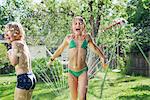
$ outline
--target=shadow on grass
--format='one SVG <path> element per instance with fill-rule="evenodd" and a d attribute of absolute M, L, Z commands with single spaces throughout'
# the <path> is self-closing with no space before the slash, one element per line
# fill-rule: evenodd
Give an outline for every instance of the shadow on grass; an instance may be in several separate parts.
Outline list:
<path fill-rule="evenodd" d="M 16 85 L 15 83 L 9 83 L 11 84 L 7 84 L 3 85 L 5 84 L 0 84 L 0 97 L 4 97 L 14 94 L 14 92 Z"/>
<path fill-rule="evenodd" d="M 140 94 L 142 95 L 136 94 L 135 95 L 123 96 L 119 96 L 119 100 L 150 100 L 150 95 L 146 94 Z"/>
<path fill-rule="evenodd" d="M 3 85 L 0 85 L 0 91 L 4 91 L 10 89 L 8 90 L 12 89 L 15 89 L 16 85 L 15 83 L 11 84 L 13 83 L 9 84 Z"/>
<path fill-rule="evenodd" d="M 133 77 L 131 78 L 119 78 L 117 79 L 117 83 L 126 82 L 133 82 L 137 80 L 137 79 Z"/>
<path fill-rule="evenodd" d="M 92 95 L 93 97 L 97 98 L 97 100 L 101 99 L 100 98 L 101 84 L 103 83 L 99 80 L 94 80 L 89 82 L 90 84 L 88 86 L 88 94 Z"/>
<path fill-rule="evenodd" d="M 137 86 L 133 88 L 130 88 L 136 91 L 150 91 L 150 86 L 148 85 L 140 85 L 142 86 Z"/>
<path fill-rule="evenodd" d="M 0 92 L 5 95 L 2 95 L 2 97 L 10 96 L 10 95 L 14 95 L 14 90 L 13 91 L 9 91 L 6 93 L 6 91 L 3 93 L 3 92 Z M 5 93 L 5 94 L 4 93 Z"/>
<path fill-rule="evenodd" d="M 57 96 L 55 94 L 51 93 L 43 93 L 35 95 L 32 97 L 32 100 L 52 100 Z"/>
<path fill-rule="evenodd" d="M 97 98 L 97 99 L 101 99 L 99 98 L 101 97 L 96 94 L 94 93 L 96 92 L 88 91 L 88 95 L 89 94 Z"/>

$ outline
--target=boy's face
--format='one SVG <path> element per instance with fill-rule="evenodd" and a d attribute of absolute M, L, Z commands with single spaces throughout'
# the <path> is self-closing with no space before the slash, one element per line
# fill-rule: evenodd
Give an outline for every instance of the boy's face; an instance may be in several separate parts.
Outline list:
<path fill-rule="evenodd" d="M 82 34 L 82 30 L 83 31 L 85 27 L 84 23 L 82 19 L 75 19 L 72 25 L 73 31 L 75 34 Z"/>
<path fill-rule="evenodd" d="M 9 43 L 13 42 L 15 39 L 16 34 L 14 34 L 10 31 L 6 31 L 4 36 L 6 41 Z"/>

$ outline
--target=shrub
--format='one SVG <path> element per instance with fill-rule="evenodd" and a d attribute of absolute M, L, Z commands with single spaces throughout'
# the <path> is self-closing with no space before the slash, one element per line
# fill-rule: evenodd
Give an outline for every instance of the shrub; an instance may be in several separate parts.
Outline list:
<path fill-rule="evenodd" d="M 36 59 L 32 61 L 33 72 L 34 72 L 36 76 L 38 81 L 49 82 L 50 81 L 54 82 L 52 81 L 59 81 L 59 80 L 62 75 L 63 69 L 62 70 L 63 66 L 64 65 L 61 65 L 58 61 L 54 61 L 51 66 L 47 67 L 49 66 L 47 66 L 48 58 L 43 58 L 39 59 Z"/>

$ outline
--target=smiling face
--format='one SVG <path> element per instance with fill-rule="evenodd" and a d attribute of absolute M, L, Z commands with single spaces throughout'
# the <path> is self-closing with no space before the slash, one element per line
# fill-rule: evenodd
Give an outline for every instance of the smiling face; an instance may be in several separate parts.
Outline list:
<path fill-rule="evenodd" d="M 72 27 L 73 33 L 80 35 L 85 31 L 85 25 L 84 21 L 82 17 L 75 17 L 72 23 Z"/>

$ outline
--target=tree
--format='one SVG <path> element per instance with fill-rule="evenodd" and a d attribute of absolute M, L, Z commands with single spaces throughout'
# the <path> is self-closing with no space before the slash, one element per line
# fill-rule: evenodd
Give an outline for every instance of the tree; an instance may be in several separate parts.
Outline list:
<path fill-rule="evenodd" d="M 150 14 L 149 1 L 147 0 L 131 0 L 128 4 L 128 6 L 127 13 L 129 17 L 128 19 L 129 23 L 133 23 L 134 27 L 133 31 L 135 34 L 135 42 L 138 42 L 143 50 L 146 51 L 150 50 L 150 35 L 149 30 L 150 32 L 149 28 L 150 30 L 149 22 L 150 24 Z M 139 53 L 139 51 L 138 47 L 134 44 L 133 44 L 131 49 L 134 51 L 138 51 Z"/>
<path fill-rule="evenodd" d="M 0 68 L 4 67 L 5 64 L 9 62 L 6 56 L 7 49 L 6 48 L 3 44 L 0 43 L 0 49 L 1 47 L 0 52 Z"/>

